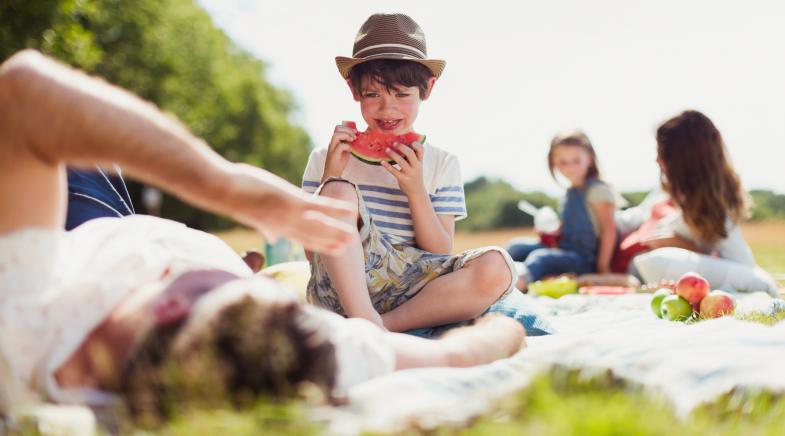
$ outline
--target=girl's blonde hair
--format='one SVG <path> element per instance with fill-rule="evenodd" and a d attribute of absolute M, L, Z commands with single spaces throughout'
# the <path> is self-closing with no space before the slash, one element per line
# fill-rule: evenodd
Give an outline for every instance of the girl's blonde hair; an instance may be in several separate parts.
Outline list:
<path fill-rule="evenodd" d="M 598 165 L 598 160 L 594 149 L 587 135 L 582 130 L 576 129 L 557 134 L 552 140 L 548 154 L 548 164 L 551 175 L 556 180 L 554 169 L 555 165 L 554 160 L 555 151 L 558 146 L 567 145 L 580 147 L 586 151 L 590 156 L 592 161 L 586 175 L 586 180 L 591 178 L 600 179 L 600 173 Z"/>
<path fill-rule="evenodd" d="M 739 177 L 729 161 L 724 143 L 719 131 L 708 117 L 698 111 L 688 110 L 664 122 L 657 130 L 657 149 L 663 172 L 662 184 L 664 189 L 682 211 L 685 222 L 708 244 L 727 237 L 726 221 L 728 217 L 736 224 L 747 216 L 749 203 L 748 198 L 742 187 Z"/>

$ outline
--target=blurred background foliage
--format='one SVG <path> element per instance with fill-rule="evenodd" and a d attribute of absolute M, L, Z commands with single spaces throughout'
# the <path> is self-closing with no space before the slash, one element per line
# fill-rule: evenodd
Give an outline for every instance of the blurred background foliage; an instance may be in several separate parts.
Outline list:
<path fill-rule="evenodd" d="M 464 231 L 480 231 L 504 228 L 524 227 L 533 226 L 533 217 L 517 209 L 517 205 L 520 200 L 526 200 L 537 207 L 550 206 L 557 210 L 559 199 L 538 191 L 530 192 L 524 192 L 518 191 L 504 180 L 480 177 L 465 184 L 465 192 L 469 218 L 456 222 L 456 229 Z M 749 192 L 752 202 L 751 221 L 785 220 L 785 195 L 766 190 L 753 190 Z M 648 192 L 644 191 L 622 192 L 622 197 L 632 206 L 639 204 Z"/>
<path fill-rule="evenodd" d="M 217 151 L 229 159 L 263 167 L 299 185 L 311 145 L 307 132 L 291 121 L 297 107 L 289 94 L 271 85 L 265 78 L 265 64 L 240 48 L 213 24 L 209 15 L 191 0 L 1 0 L 0 5 L 0 62 L 22 48 L 34 48 L 132 91 L 178 117 L 197 135 L 203 138 Z M 229 226 L 229 221 L 189 207 L 170 197 L 165 197 L 161 215 L 182 221 L 194 227 L 214 229 Z M 142 205 L 139 199 L 140 185 L 130 185 L 136 205 Z"/>
<path fill-rule="evenodd" d="M 298 108 L 288 93 L 271 85 L 265 78 L 265 64 L 240 48 L 213 24 L 208 14 L 191 0 L 1 0 L 0 5 L 0 62 L 22 48 L 34 48 L 128 89 L 180 118 L 196 134 L 202 137 L 217 151 L 229 159 L 264 167 L 298 185 L 311 147 L 310 139 L 302 127 L 291 121 Z M 465 185 L 469 218 L 457 223 L 458 230 L 473 231 L 532 225 L 532 218 L 516 208 L 518 201 L 524 199 L 537 206 L 557 206 L 557 199 L 540 192 L 521 192 L 505 181 L 480 177 Z M 187 206 L 173 198 L 165 197 L 161 212 L 163 216 L 184 222 L 193 227 L 214 230 L 233 225 L 230 221 Z M 754 201 L 752 220 L 785 219 L 785 195 L 763 190 L 754 190 L 750 193 Z M 646 192 L 631 192 L 621 194 L 633 205 L 639 203 Z M 141 185 L 130 184 L 130 189 L 139 210 Z"/>

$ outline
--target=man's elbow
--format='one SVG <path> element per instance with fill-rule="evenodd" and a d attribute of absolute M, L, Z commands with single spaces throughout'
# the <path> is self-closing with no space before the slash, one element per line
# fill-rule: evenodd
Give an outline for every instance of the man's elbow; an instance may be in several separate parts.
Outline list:
<path fill-rule="evenodd" d="M 31 49 L 26 49 L 15 54 L 0 65 L 0 109 L 0 113 L 7 114 L 15 113 L 21 103 L 20 99 L 31 79 L 41 72 L 46 59 L 41 53 Z"/>

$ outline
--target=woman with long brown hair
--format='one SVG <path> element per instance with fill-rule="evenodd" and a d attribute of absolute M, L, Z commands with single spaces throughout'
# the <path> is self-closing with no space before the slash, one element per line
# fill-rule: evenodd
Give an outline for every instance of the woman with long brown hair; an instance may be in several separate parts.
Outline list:
<path fill-rule="evenodd" d="M 661 124 L 657 131 L 657 159 L 660 166 L 662 186 L 680 212 L 680 218 L 683 222 L 675 222 L 673 239 L 652 240 L 650 246 L 674 245 L 708 254 L 716 250 L 721 257 L 732 257 L 744 263 L 752 261 L 751 253 L 743 239 L 729 237 L 739 235 L 737 225 L 747 216 L 748 208 L 747 195 L 743 189 L 738 175 L 733 168 L 727 156 L 726 148 L 720 133 L 710 119 L 700 112 L 689 109 Z"/>
<path fill-rule="evenodd" d="M 669 198 L 652 206 L 649 221 L 648 234 L 632 235 L 637 239 L 642 250 L 654 250 L 633 258 L 634 267 L 646 282 L 677 278 L 686 271 L 696 271 L 704 275 L 715 288 L 750 291 L 755 290 L 776 291 L 776 285 L 767 273 L 756 267 L 752 251 L 744 239 L 739 225 L 748 214 L 748 198 L 738 175 L 732 166 L 721 133 L 707 116 L 695 110 L 687 110 L 665 121 L 657 130 L 657 161 L 660 167 L 662 188 Z M 621 244 L 622 251 L 630 245 L 625 239 Z"/>

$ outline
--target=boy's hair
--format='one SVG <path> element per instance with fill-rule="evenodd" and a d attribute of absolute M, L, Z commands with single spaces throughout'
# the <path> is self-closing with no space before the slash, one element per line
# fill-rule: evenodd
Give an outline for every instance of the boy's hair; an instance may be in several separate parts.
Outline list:
<path fill-rule="evenodd" d="M 587 170 L 586 179 L 600 179 L 600 174 L 597 156 L 589 138 L 582 130 L 576 129 L 559 133 L 553 137 L 547 157 L 550 174 L 556 180 L 554 169 L 555 165 L 554 160 L 554 156 L 556 148 L 563 145 L 575 146 L 583 148 L 590 156 L 592 160 L 591 164 Z"/>
<path fill-rule="evenodd" d="M 387 90 L 391 92 L 399 87 L 419 87 L 420 99 L 424 98 L 428 88 L 428 82 L 433 76 L 432 72 L 425 66 L 416 62 L 406 60 L 388 59 L 378 59 L 361 63 L 353 67 L 349 72 L 349 79 L 353 89 L 357 95 L 361 95 L 362 91 L 363 79 L 372 80 L 384 86 Z"/>
<path fill-rule="evenodd" d="M 300 303 L 293 301 L 261 303 L 250 296 L 223 308 L 202 328 L 190 329 L 187 321 L 152 329 L 127 362 L 123 372 L 119 389 L 131 417 L 137 424 L 147 427 L 158 426 L 178 412 L 190 406 L 212 407 L 229 405 L 235 407 L 249 406 L 262 394 L 281 396 L 294 394 L 303 382 L 309 382 L 318 387 L 327 399 L 332 399 L 331 393 L 335 384 L 337 367 L 334 346 L 323 332 L 323 326 L 314 324 Z"/>
<path fill-rule="evenodd" d="M 727 236 L 726 221 L 729 216 L 733 222 L 738 222 L 747 216 L 748 209 L 748 198 L 743 189 L 738 175 L 727 158 L 724 142 L 719 131 L 708 117 L 698 111 L 688 110 L 666 121 L 658 128 L 656 136 L 658 156 L 663 168 L 663 189 L 667 192 L 682 211 L 685 222 L 707 243 L 712 243 Z"/>

